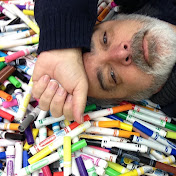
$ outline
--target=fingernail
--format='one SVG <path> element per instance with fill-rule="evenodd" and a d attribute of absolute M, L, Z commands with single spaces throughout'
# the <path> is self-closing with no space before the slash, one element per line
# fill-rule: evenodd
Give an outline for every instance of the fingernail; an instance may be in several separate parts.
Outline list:
<path fill-rule="evenodd" d="M 65 90 L 63 87 L 59 86 L 59 87 L 57 91 L 58 95 L 62 96 L 64 94 Z"/>
<path fill-rule="evenodd" d="M 71 102 L 72 98 L 72 95 L 70 93 L 67 97 L 66 101 L 69 102 Z"/>
<path fill-rule="evenodd" d="M 51 90 L 55 90 L 57 87 L 58 86 L 56 82 L 52 81 L 49 83 L 49 87 Z"/>
<path fill-rule="evenodd" d="M 48 82 L 49 80 L 49 76 L 48 75 L 44 75 L 43 78 L 44 82 Z"/>

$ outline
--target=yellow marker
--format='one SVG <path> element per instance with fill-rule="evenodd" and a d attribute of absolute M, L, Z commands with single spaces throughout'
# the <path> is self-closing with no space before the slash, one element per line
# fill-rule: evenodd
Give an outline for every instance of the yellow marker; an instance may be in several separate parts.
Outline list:
<path fill-rule="evenodd" d="M 70 125 L 70 121 L 66 120 L 64 120 L 64 123 L 66 127 Z"/>
<path fill-rule="evenodd" d="M 167 138 L 176 139 L 176 132 L 168 131 L 167 130 L 166 137 Z"/>
<path fill-rule="evenodd" d="M 151 172 L 155 170 L 156 170 L 156 168 L 149 166 L 143 166 L 141 167 L 140 167 L 131 171 L 120 175 L 121 176 L 135 176 L 142 175 L 146 173 Z"/>
<path fill-rule="evenodd" d="M 124 163 L 127 164 L 129 164 L 134 161 L 128 158 L 123 158 Z"/>
<path fill-rule="evenodd" d="M 0 86 L 0 89 L 4 91 L 6 88 L 2 83 Z"/>
<path fill-rule="evenodd" d="M 39 129 L 34 128 L 32 129 L 32 133 L 34 140 L 35 140 L 38 134 L 39 130 Z M 32 147 L 32 145 L 30 145 L 26 142 L 23 148 L 25 150 L 29 150 L 30 147 Z"/>
<path fill-rule="evenodd" d="M 92 125 L 97 127 L 101 127 L 110 128 L 108 127 L 112 128 L 115 127 L 126 130 L 127 131 L 132 131 L 133 126 L 132 125 L 121 122 L 118 120 L 113 120 L 111 121 L 96 121 L 92 122 Z"/>
<path fill-rule="evenodd" d="M 1 62 L 5 61 L 5 57 L 0 57 L 0 62 Z"/>
<path fill-rule="evenodd" d="M 32 29 L 38 34 L 40 33 L 40 31 L 39 27 L 26 16 L 20 9 L 13 4 L 11 4 L 11 8 L 14 13 L 22 20 Z"/>
<path fill-rule="evenodd" d="M 34 16 L 34 11 L 32 10 L 23 10 L 23 13 L 26 15 Z"/>
<path fill-rule="evenodd" d="M 124 173 L 129 172 L 129 169 L 128 169 L 124 167 L 119 164 L 108 161 L 106 162 L 108 162 L 108 166 L 113 169 L 117 171 L 117 172 Z"/>
<path fill-rule="evenodd" d="M 64 158 L 64 175 L 69 176 L 67 175 L 71 175 L 72 171 L 71 162 L 71 137 L 69 136 L 65 136 L 64 139 L 63 147 L 64 155 L 63 160 Z"/>

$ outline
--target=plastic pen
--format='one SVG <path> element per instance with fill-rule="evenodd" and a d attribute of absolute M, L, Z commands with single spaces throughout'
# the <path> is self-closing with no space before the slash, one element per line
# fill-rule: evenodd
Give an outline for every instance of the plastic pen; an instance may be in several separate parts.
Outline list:
<path fill-rule="evenodd" d="M 32 164 L 38 161 L 48 155 L 52 152 L 58 148 L 62 145 L 63 145 L 63 137 L 61 136 L 51 143 L 46 147 L 39 152 L 35 155 L 30 158 L 29 158 L 28 162 L 31 164 Z M 65 135 L 67 136 L 71 136 L 71 138 L 73 138 L 81 133 L 91 126 L 91 124 L 88 120 L 87 122 L 85 122 L 77 127 L 67 134 Z"/>
<path fill-rule="evenodd" d="M 85 133 L 90 133 L 99 134 L 108 135 L 121 137 L 128 138 L 132 135 L 140 136 L 140 134 L 135 132 L 131 132 L 123 130 L 118 130 L 106 128 L 98 127 L 91 127 L 85 131 L 87 132 Z"/>
<path fill-rule="evenodd" d="M 101 127 L 110 128 L 114 128 L 114 127 L 122 129 L 128 131 L 132 131 L 133 126 L 119 121 L 120 120 L 115 120 L 111 121 L 99 121 L 91 122 L 92 126 Z"/>
<path fill-rule="evenodd" d="M 152 138 L 158 142 L 166 146 L 170 146 L 172 148 L 176 150 L 176 145 L 170 141 L 156 133 L 157 132 L 154 132 L 148 128 L 141 124 L 137 122 L 136 122 L 132 125 L 137 128 Z"/>
<path fill-rule="evenodd" d="M 21 19 L 32 29 L 38 34 L 39 34 L 39 30 L 40 31 L 38 26 L 27 17 L 20 9 L 13 4 L 11 6 L 13 11 L 15 12 L 17 16 Z"/>
<path fill-rule="evenodd" d="M 174 131 L 176 131 L 176 125 L 166 122 L 166 121 L 154 118 L 151 116 L 149 116 L 145 114 L 132 110 L 130 110 L 129 109 L 128 114 L 136 117 L 142 120 L 144 120 L 150 123 L 163 127 L 170 129 Z"/>
<path fill-rule="evenodd" d="M 51 143 L 55 140 L 60 136 L 64 136 L 65 135 L 78 126 L 80 125 L 76 122 L 73 122 L 73 123 L 61 130 L 55 133 L 44 140 L 38 144 L 37 144 L 33 146 L 29 149 L 30 153 L 33 155 L 40 151 Z"/>
<path fill-rule="evenodd" d="M 86 113 L 85 112 L 84 116 L 88 115 L 89 119 L 87 120 L 91 120 L 94 119 L 98 117 L 105 116 L 113 114 L 120 112 L 125 111 L 132 109 L 132 104 L 126 104 L 128 105 L 123 105 L 110 108 L 100 110 L 92 112 Z"/>
<path fill-rule="evenodd" d="M 167 155 L 172 155 L 176 156 L 176 150 L 171 148 L 171 147 L 163 145 L 159 143 L 153 142 L 145 139 L 141 137 L 135 136 L 131 136 L 131 138 L 132 142 L 140 144 L 143 144 L 151 148 L 159 151 L 162 152 Z"/>
<path fill-rule="evenodd" d="M 90 145 L 96 146 L 104 148 L 104 147 L 107 148 L 117 147 L 121 149 L 125 149 L 124 150 L 137 152 L 137 151 L 141 153 L 147 153 L 148 151 L 148 147 L 146 145 L 142 145 L 131 143 L 127 143 L 115 142 L 107 140 L 102 140 L 102 141 L 91 139 L 86 139 L 87 144 Z"/>
<path fill-rule="evenodd" d="M 28 175 L 37 170 L 58 160 L 63 157 L 63 149 L 60 150 L 56 152 L 55 152 L 47 157 L 46 157 L 39 161 L 24 168 L 23 168 L 19 171 L 20 175 L 24 175 L 22 176 Z M 72 144 L 71 149 L 72 153 L 78 150 L 87 145 L 85 141 L 86 140 L 82 140 L 74 144 Z"/>

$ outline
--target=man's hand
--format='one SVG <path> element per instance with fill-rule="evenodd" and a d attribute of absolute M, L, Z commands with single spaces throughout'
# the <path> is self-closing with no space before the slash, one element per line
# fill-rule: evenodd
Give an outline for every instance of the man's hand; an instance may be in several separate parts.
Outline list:
<path fill-rule="evenodd" d="M 81 49 L 60 49 L 58 50 L 53 50 L 45 52 L 42 52 L 39 56 L 35 65 L 33 76 L 33 80 L 34 84 L 32 93 L 35 98 L 39 98 L 39 105 L 42 110 L 50 110 L 53 117 L 58 117 L 64 114 L 67 119 L 71 120 L 72 117 L 79 123 L 83 122 L 82 115 L 84 111 L 87 99 L 88 83 L 87 79 L 82 60 L 82 54 Z M 50 80 L 52 79 L 57 81 Z"/>

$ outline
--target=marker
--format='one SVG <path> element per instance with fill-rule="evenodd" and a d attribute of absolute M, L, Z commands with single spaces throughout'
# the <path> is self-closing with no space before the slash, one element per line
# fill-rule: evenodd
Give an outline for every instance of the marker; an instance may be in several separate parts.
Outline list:
<path fill-rule="evenodd" d="M 8 146 L 6 150 L 6 162 L 7 172 L 7 176 L 14 176 L 14 171 L 15 157 L 15 150 L 14 146 Z"/>
<path fill-rule="evenodd" d="M 12 101 L 13 97 L 9 94 L 1 90 L 0 91 L 0 97 L 6 100 L 6 101 L 10 101 L 8 102 Z"/>
<path fill-rule="evenodd" d="M 104 121 L 106 122 L 102 121 L 99 121 L 91 122 L 92 126 L 101 127 L 110 128 L 114 128 L 114 127 L 122 129 L 128 131 L 132 131 L 133 126 L 119 121 L 120 120 L 114 120 L 112 121 Z"/>
<path fill-rule="evenodd" d="M 175 157 L 176 153 L 176 150 L 171 148 L 172 147 L 161 145 L 163 144 L 153 142 L 145 139 L 141 137 L 135 136 L 131 136 L 131 138 L 132 142 L 136 143 L 143 144 L 151 148 L 159 151 L 162 152 L 167 155 L 174 155 Z"/>
<path fill-rule="evenodd" d="M 114 142 L 107 140 L 102 140 L 102 141 L 91 139 L 86 139 L 87 144 L 90 145 L 96 146 L 104 148 L 104 147 L 107 148 L 117 147 L 121 149 L 123 149 L 129 151 L 133 151 L 137 152 L 137 151 L 141 153 L 147 153 L 148 151 L 148 147 L 144 145 L 141 145 L 132 143 L 128 143 Z"/>
<path fill-rule="evenodd" d="M 102 2 L 98 7 L 98 11 L 97 9 L 98 15 L 106 8 L 107 4 L 104 2 Z"/>
<path fill-rule="evenodd" d="M 86 113 L 85 112 L 84 116 L 88 115 L 91 120 L 96 118 L 98 117 L 105 116 L 113 114 L 120 112 L 126 111 L 132 109 L 132 104 L 126 104 L 128 105 L 117 106 L 110 108 L 100 110 L 92 112 Z"/>
<path fill-rule="evenodd" d="M 13 3 L 11 6 L 13 11 L 15 12 L 18 17 L 22 20 L 32 29 L 38 34 L 39 34 L 39 27 L 26 16 L 22 11 L 17 8 L 19 7 L 16 7 Z"/>
<path fill-rule="evenodd" d="M 21 83 L 13 76 L 12 75 L 8 77 L 8 79 L 16 88 L 20 88 L 21 87 Z"/>
<path fill-rule="evenodd" d="M 28 175 L 37 170 L 58 160 L 63 157 L 63 149 L 60 150 L 50 155 L 37 162 L 26 167 L 21 169 L 19 172 L 20 174 L 24 175 Z M 87 145 L 85 141 L 86 140 L 82 140 L 74 144 L 72 144 L 71 149 L 72 153 L 86 146 Z"/>
<path fill-rule="evenodd" d="M 14 119 L 14 116 L 13 115 L 9 113 L 4 111 L 5 110 L 0 109 L 0 116 L 5 119 L 9 120 L 11 123 Z"/>
<path fill-rule="evenodd" d="M 6 101 L 2 102 L 2 106 L 5 108 L 9 108 L 13 106 L 17 106 L 18 104 L 18 103 L 17 99 L 13 99 L 10 101 Z"/>
<path fill-rule="evenodd" d="M 88 159 L 84 161 L 85 167 L 89 176 L 97 176 L 97 174 L 93 163 L 91 159 Z"/>
<path fill-rule="evenodd" d="M 165 137 L 167 132 L 164 130 L 158 127 L 146 122 L 143 120 L 141 120 L 131 115 L 127 115 L 126 113 L 117 113 L 116 115 L 123 119 L 128 121 L 132 123 L 134 123 L 136 121 L 144 125 L 148 128 L 151 129 L 151 130 L 156 132 L 162 136 Z"/>
<path fill-rule="evenodd" d="M 49 125 L 56 122 L 61 122 L 59 121 L 65 120 L 65 119 L 64 115 L 61 116 L 57 118 L 53 117 L 47 117 L 43 119 L 36 121 L 34 121 L 35 126 L 36 128 L 40 128 L 40 127 Z"/>
<path fill-rule="evenodd" d="M 33 36 L 35 37 L 28 37 L 23 39 L 13 40 L 9 41 L 9 40 L 5 42 L 5 41 L 0 42 L 0 49 L 6 49 L 12 47 L 23 45 L 25 45 L 34 44 L 39 42 L 39 37 L 37 36 Z M 4 62 L 4 57 L 3 60 Z"/>
<path fill-rule="evenodd" d="M 63 137 L 61 136 L 51 143 L 46 147 L 39 152 L 35 155 L 30 158 L 29 158 L 28 162 L 31 164 L 32 164 L 38 161 L 46 156 L 58 148 L 62 145 L 63 145 Z M 73 138 L 81 133 L 91 126 L 91 124 L 88 120 L 87 122 L 85 122 L 77 127 L 67 134 L 65 135 L 67 136 L 71 136 L 71 138 Z"/>
<path fill-rule="evenodd" d="M 147 109 L 137 105 L 133 104 L 133 110 L 134 110 L 138 112 L 142 112 L 140 113 L 146 114 L 150 116 L 154 117 L 158 119 L 163 120 L 167 122 L 172 123 L 171 121 L 173 120 L 171 118 L 160 114 Z"/>
<path fill-rule="evenodd" d="M 129 172 L 122 174 L 120 175 L 123 176 L 135 176 L 142 175 L 146 173 L 151 172 L 155 170 L 155 168 L 150 166 L 143 166 L 141 167 L 140 167 Z"/>
<path fill-rule="evenodd" d="M 27 110 L 27 107 L 29 103 L 31 97 L 33 82 L 32 83 L 32 78 L 31 78 L 27 88 L 24 94 L 22 95 L 24 95 L 21 103 L 20 104 L 19 109 L 17 115 L 18 117 L 15 119 L 19 121 L 23 120 L 24 117 Z"/>
<path fill-rule="evenodd" d="M 18 78 L 17 80 L 21 80 L 26 83 L 28 84 L 29 83 L 29 79 L 20 72 L 18 70 L 14 70 L 16 71 L 13 73 L 13 77 L 14 76 Z M 25 59 L 18 59 L 14 61 L 20 61 L 21 60 L 21 61 L 25 60 L 26 63 L 26 60 Z M 12 62 L 11 61 L 11 63 L 12 63 Z"/>
<path fill-rule="evenodd" d="M 17 4 L 16 6 L 21 10 L 26 10 L 24 9 L 29 10 L 34 10 L 34 5 L 30 4 L 22 5 Z"/>
<path fill-rule="evenodd" d="M 176 139 L 176 132 L 168 131 L 167 130 L 166 138 Z"/>
<path fill-rule="evenodd" d="M 145 114 L 143 114 L 139 112 L 133 110 L 129 110 L 128 113 L 128 114 L 136 117 L 142 120 L 144 120 L 150 123 L 163 127 L 170 129 L 174 131 L 176 131 L 176 125 L 166 122 L 166 121 L 154 118 Z"/>
<path fill-rule="evenodd" d="M 116 155 L 102 151 L 91 147 L 85 147 L 81 149 L 82 152 L 96 157 L 103 159 L 107 161 L 116 162 L 117 158 L 117 155 Z"/>
<path fill-rule="evenodd" d="M 81 157 L 76 157 L 78 158 L 75 158 L 77 165 L 80 175 L 85 176 L 89 176 L 84 164 L 84 163 Z"/>
<path fill-rule="evenodd" d="M 76 162 L 75 158 L 75 154 L 73 152 L 72 155 L 72 174 L 76 176 L 80 176 L 80 175 Z"/>
<path fill-rule="evenodd" d="M 106 162 L 105 160 L 98 157 L 97 157 L 87 154 L 80 152 L 77 153 L 83 158 L 83 160 L 91 159 L 93 161 L 94 165 L 104 168 L 107 168 L 108 166 L 107 160 Z"/>
<path fill-rule="evenodd" d="M 126 168 L 117 163 L 115 163 L 108 161 L 108 167 L 109 167 L 120 173 L 124 173 L 129 172 L 129 169 Z"/>
<path fill-rule="evenodd" d="M 37 121 L 45 118 L 48 112 L 49 111 L 44 111 L 40 109 L 39 116 L 38 114 Z"/>
<path fill-rule="evenodd" d="M 166 146 L 170 146 L 172 148 L 176 150 L 176 145 L 170 141 L 154 132 L 148 128 L 141 124 L 137 122 L 133 123 L 133 126 L 137 128 L 142 131 L 142 132 L 146 134 L 158 142 Z"/>
<path fill-rule="evenodd" d="M 23 142 L 16 142 L 15 145 L 15 162 L 14 175 L 16 175 L 22 167 L 22 161 L 23 147 Z"/>
<path fill-rule="evenodd" d="M 116 136 L 121 137 L 128 138 L 132 135 L 140 136 L 140 134 L 135 132 L 131 132 L 122 130 L 117 130 L 105 128 L 99 127 L 91 127 L 85 131 L 87 132 L 86 133 L 102 134 L 105 135 Z"/>
<path fill-rule="evenodd" d="M 33 111 L 26 115 L 26 117 L 22 122 L 18 128 L 20 132 L 24 132 L 26 128 L 30 125 L 30 123 L 36 119 L 40 111 L 39 106 L 36 106 Z"/>
<path fill-rule="evenodd" d="M 151 101 L 147 99 L 141 101 L 143 104 L 144 102 L 144 104 L 154 108 L 160 109 L 162 108 L 158 105 L 160 104 L 156 104 Z"/>
<path fill-rule="evenodd" d="M 51 143 L 58 138 L 58 137 L 63 136 L 65 135 L 78 126 L 80 125 L 76 122 L 73 122 L 73 123 L 61 130 L 55 133 L 38 144 L 35 145 L 29 149 L 32 155 L 33 155 L 40 151 L 46 147 Z"/>
<path fill-rule="evenodd" d="M 11 19 L 15 19 L 17 17 L 9 11 L 4 8 L 0 5 L 0 11 L 6 16 Z"/>
<path fill-rule="evenodd" d="M 0 138 L 5 139 L 9 139 L 23 141 L 25 140 L 25 138 L 24 134 L 14 133 L 10 133 L 5 131 L 1 131 L 0 129 Z"/>
<path fill-rule="evenodd" d="M 18 126 L 21 124 L 15 123 L 6 123 L 0 122 L 0 129 L 3 130 L 9 130 L 18 131 Z"/>
<path fill-rule="evenodd" d="M 89 104 L 91 105 L 87 105 L 85 108 L 84 113 L 91 111 L 96 110 L 96 104 Z"/>
<path fill-rule="evenodd" d="M 161 154 L 163 153 L 156 150 L 151 149 L 150 152 L 150 154 L 154 156 L 157 160 L 160 160 L 166 158 L 165 155 Z"/>
<path fill-rule="evenodd" d="M 109 167 L 108 166 L 105 170 L 105 173 L 110 176 L 117 176 L 122 174 L 113 169 Z"/>
<path fill-rule="evenodd" d="M 72 173 L 71 160 L 71 137 L 69 136 L 65 136 L 64 139 L 63 145 L 64 157 L 63 155 L 64 161 L 64 176 L 68 176 Z"/>
<path fill-rule="evenodd" d="M 79 138 L 89 139 L 104 140 L 108 140 L 116 142 L 122 142 L 126 143 L 130 141 L 124 138 L 122 138 L 111 136 L 105 136 L 95 135 L 85 134 L 81 134 L 80 133 Z"/>

